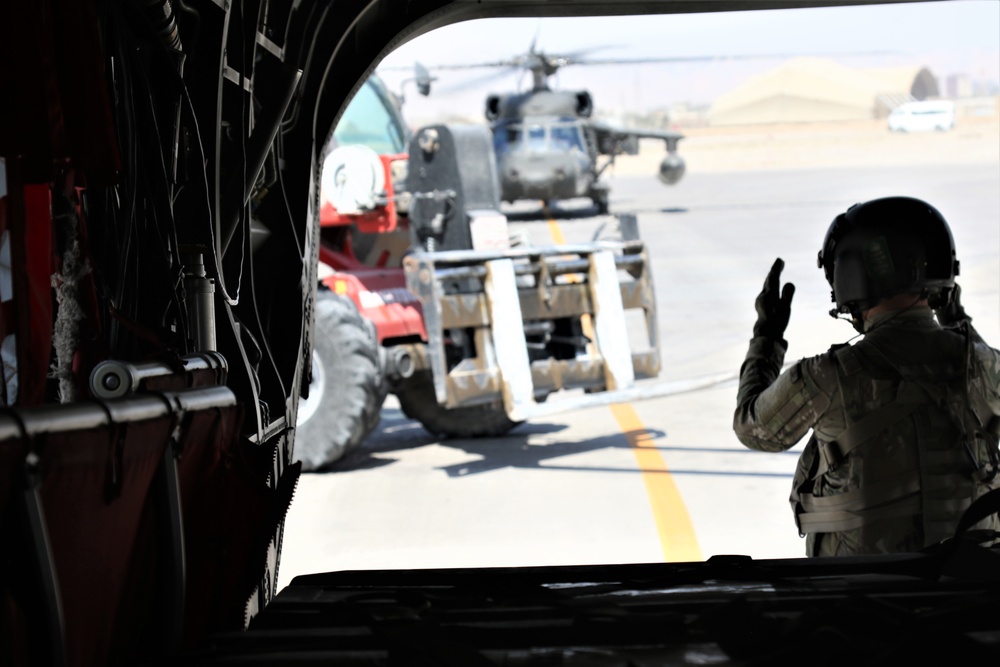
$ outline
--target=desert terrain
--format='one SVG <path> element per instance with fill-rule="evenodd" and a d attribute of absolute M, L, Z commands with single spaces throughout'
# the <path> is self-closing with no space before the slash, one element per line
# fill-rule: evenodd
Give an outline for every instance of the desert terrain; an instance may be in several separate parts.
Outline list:
<path fill-rule="evenodd" d="M 823 167 L 886 167 L 933 163 L 942 165 L 1000 161 L 1000 98 L 997 112 L 992 116 L 960 118 L 952 131 L 901 134 L 889 131 L 884 120 L 721 127 L 679 128 L 685 135 L 678 152 L 684 157 L 689 172 L 713 172 L 770 169 L 778 170 Z M 663 154 L 663 142 L 656 140 L 642 140 L 639 155 L 618 158 L 613 170 L 620 175 L 654 173 Z"/>

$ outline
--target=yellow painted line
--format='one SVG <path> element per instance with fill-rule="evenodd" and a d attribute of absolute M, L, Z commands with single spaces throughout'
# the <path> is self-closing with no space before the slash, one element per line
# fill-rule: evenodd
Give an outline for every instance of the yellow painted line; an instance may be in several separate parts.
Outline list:
<path fill-rule="evenodd" d="M 548 221 L 549 231 L 555 245 L 563 245 L 567 243 L 560 227 L 555 219 L 550 218 Z"/>
<path fill-rule="evenodd" d="M 619 428 L 625 435 L 636 459 L 651 506 L 664 558 L 668 562 L 690 562 L 703 561 L 691 518 L 675 481 L 661 453 L 651 442 L 649 431 L 642 423 L 631 404 L 612 404 L 610 408 Z M 548 222 L 549 230 L 554 243 L 559 246 L 566 243 L 562 230 L 555 219 L 550 218 Z"/>
<path fill-rule="evenodd" d="M 566 245 L 565 237 L 560 227 L 554 218 L 548 218 L 549 231 L 555 245 Z M 588 339 L 592 341 L 596 338 L 590 314 L 585 314 L 581 316 L 581 325 L 583 333 Z M 577 282 L 577 277 L 571 273 L 566 280 L 570 282 Z M 593 344 L 588 344 L 586 347 L 588 353 L 594 353 Z"/>
<path fill-rule="evenodd" d="M 664 558 L 667 562 L 686 562 L 703 561 L 692 522 L 676 483 L 659 450 L 655 448 L 649 433 L 630 404 L 615 404 L 610 407 L 616 421 L 628 440 L 640 470 L 652 508 Z"/>

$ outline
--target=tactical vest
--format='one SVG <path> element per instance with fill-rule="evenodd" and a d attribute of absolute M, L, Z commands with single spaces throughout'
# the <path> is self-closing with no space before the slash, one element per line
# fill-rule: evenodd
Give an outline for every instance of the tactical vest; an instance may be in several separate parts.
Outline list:
<path fill-rule="evenodd" d="M 791 498 L 801 534 L 838 533 L 857 530 L 865 553 L 880 551 L 878 530 L 864 531 L 876 521 L 906 530 L 922 529 L 922 537 L 915 535 L 919 549 L 953 536 L 960 517 L 974 500 L 1000 485 L 997 477 L 1000 418 L 989 408 L 981 385 L 982 375 L 972 354 L 971 341 L 966 331 L 965 356 L 949 362 L 906 366 L 891 362 L 885 351 L 867 341 L 855 347 L 845 346 L 834 351 L 846 415 L 846 427 L 834 437 L 813 437 L 814 454 L 808 470 L 799 469 Z M 975 527 L 996 530 L 1000 524 L 995 515 Z M 830 488 L 832 479 L 840 482 L 839 488 Z"/>

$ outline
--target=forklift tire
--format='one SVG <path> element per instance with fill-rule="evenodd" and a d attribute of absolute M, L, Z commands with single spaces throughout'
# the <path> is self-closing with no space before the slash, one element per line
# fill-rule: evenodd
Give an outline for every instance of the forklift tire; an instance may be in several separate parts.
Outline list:
<path fill-rule="evenodd" d="M 508 418 L 501 402 L 496 403 L 448 409 L 438 403 L 436 399 L 432 376 L 429 371 L 421 371 L 406 379 L 395 390 L 401 409 L 406 416 L 420 422 L 426 430 L 437 436 L 462 437 L 489 437 L 502 435 L 521 423 L 513 421 Z"/>
<path fill-rule="evenodd" d="M 300 402 L 294 457 L 302 461 L 303 470 L 321 470 L 332 465 L 356 449 L 378 424 L 387 386 L 383 379 L 378 346 L 371 324 L 362 317 L 351 299 L 326 291 L 319 291 L 316 300 L 316 320 L 313 356 L 313 379 L 310 385 L 310 397 Z"/>

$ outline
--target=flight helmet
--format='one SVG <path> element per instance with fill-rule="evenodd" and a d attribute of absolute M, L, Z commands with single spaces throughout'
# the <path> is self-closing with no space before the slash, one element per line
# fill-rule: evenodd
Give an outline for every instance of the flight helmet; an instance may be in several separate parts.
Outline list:
<path fill-rule="evenodd" d="M 850 313 L 856 322 L 861 320 L 861 314 L 884 298 L 906 293 L 918 294 L 928 299 L 931 306 L 937 308 L 944 306 L 952 293 L 959 270 L 954 241 L 946 220 L 934 207 L 919 199 L 904 197 L 889 197 L 856 204 L 835 218 L 828 230 L 818 255 L 818 263 L 832 289 L 832 299 L 838 307 L 830 312 L 832 316 Z"/>

